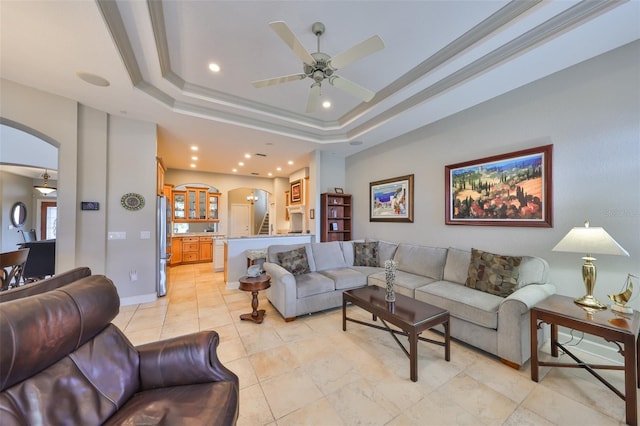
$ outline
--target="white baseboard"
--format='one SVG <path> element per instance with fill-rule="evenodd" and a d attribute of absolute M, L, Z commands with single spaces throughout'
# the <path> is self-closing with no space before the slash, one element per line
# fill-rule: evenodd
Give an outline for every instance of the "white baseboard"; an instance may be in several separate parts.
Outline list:
<path fill-rule="evenodd" d="M 125 306 L 138 304 L 149 303 L 154 301 L 158 298 L 156 293 L 150 293 L 152 294 L 147 294 L 135 296 L 120 298 L 120 306 Z"/>
<path fill-rule="evenodd" d="M 233 281 L 235 282 L 228 282 L 226 283 L 226 287 L 228 290 L 235 289 L 239 289 L 239 282 L 237 281 Z"/>
<path fill-rule="evenodd" d="M 609 345 L 596 342 L 587 339 L 590 335 L 585 335 L 577 346 L 571 346 L 571 343 L 575 343 L 579 341 L 582 335 L 582 332 L 574 332 L 573 337 L 569 333 L 558 331 L 558 341 L 563 344 L 568 341 L 565 345 L 570 350 L 575 349 L 596 357 L 601 358 L 613 364 L 620 365 L 624 365 L 624 358 L 618 353 L 618 349 L 614 344 Z"/>

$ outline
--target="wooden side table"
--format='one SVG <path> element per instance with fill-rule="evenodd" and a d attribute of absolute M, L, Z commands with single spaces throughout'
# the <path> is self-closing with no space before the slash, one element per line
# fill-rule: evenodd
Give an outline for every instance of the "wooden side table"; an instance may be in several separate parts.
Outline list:
<path fill-rule="evenodd" d="M 239 289 L 243 291 L 250 291 L 252 294 L 252 312 L 249 314 L 244 314 L 240 315 L 241 320 L 249 320 L 259 324 L 263 322 L 265 311 L 264 309 L 258 310 L 258 294 L 260 290 L 269 289 L 271 277 L 265 273 L 264 273 L 256 277 L 252 277 L 244 276 L 239 279 Z"/>
<path fill-rule="evenodd" d="M 575 368 L 584 368 L 592 375 L 625 401 L 626 409 L 626 422 L 630 425 L 637 425 L 637 387 L 640 382 L 640 377 L 638 351 L 639 342 L 638 335 L 640 328 L 640 315 L 637 311 L 632 314 L 626 315 L 613 312 L 609 309 L 600 311 L 582 307 L 574 303 L 572 298 L 559 295 L 553 295 L 534 306 L 531 310 L 530 324 L 531 330 L 531 379 L 537 383 L 539 379 L 538 372 L 538 366 L 549 366 Z M 588 364 L 582 361 L 562 344 L 558 342 L 558 326 L 565 327 L 604 338 L 618 347 L 618 351 L 624 358 L 624 366 Z M 576 362 L 574 363 L 547 362 L 539 361 L 538 350 L 537 331 L 544 323 L 551 324 L 551 355 L 558 358 L 558 347 Z M 596 372 L 595 369 L 623 370 L 625 379 L 625 390 L 624 394 Z"/>

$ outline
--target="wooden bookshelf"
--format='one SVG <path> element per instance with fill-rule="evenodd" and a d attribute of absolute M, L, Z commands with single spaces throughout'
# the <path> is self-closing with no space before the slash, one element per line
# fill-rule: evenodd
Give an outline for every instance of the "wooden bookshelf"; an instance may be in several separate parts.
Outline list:
<path fill-rule="evenodd" d="M 347 241 L 352 239 L 352 197 L 350 194 L 324 193 L 321 196 L 321 242 L 334 241 Z"/>

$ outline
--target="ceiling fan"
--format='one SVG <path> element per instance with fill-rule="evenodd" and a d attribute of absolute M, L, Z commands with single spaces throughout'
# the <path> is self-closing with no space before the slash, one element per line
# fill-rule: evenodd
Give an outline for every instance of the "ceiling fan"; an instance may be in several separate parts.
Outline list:
<path fill-rule="evenodd" d="M 311 113 L 315 111 L 320 95 L 321 84 L 325 79 L 332 85 L 366 102 L 370 101 L 374 97 L 375 93 L 349 80 L 334 74 L 335 71 L 384 48 L 384 43 L 378 35 L 373 36 L 362 42 L 333 57 L 320 51 L 320 36 L 326 31 L 323 23 L 317 22 L 312 25 L 312 31 L 317 37 L 317 52 L 310 54 L 300 42 L 284 21 L 277 21 L 268 24 L 273 30 L 303 62 L 303 73 L 301 73 L 252 82 L 254 87 L 260 88 L 282 83 L 303 79 L 307 77 L 313 79 L 307 104 L 306 112 Z"/>

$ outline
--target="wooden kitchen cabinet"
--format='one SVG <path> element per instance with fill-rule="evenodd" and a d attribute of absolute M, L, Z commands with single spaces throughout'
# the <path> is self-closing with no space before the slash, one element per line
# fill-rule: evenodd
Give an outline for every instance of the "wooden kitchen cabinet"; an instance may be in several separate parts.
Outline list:
<path fill-rule="evenodd" d="M 219 222 L 219 199 L 221 194 L 217 192 L 209 192 L 208 188 L 196 187 L 186 187 L 186 190 L 172 190 L 173 221 L 178 222 Z"/>
<path fill-rule="evenodd" d="M 171 252 L 172 255 L 169 264 L 173 266 L 182 263 L 182 238 L 178 237 L 172 237 Z"/>
<path fill-rule="evenodd" d="M 171 250 L 172 256 L 170 261 L 170 265 L 173 266 L 186 263 L 196 263 L 213 262 L 213 237 L 186 236 L 184 237 L 173 237 L 172 240 Z"/>
<path fill-rule="evenodd" d="M 202 262 L 213 261 L 213 239 L 210 237 L 200 237 L 199 242 L 199 261 Z"/>
<path fill-rule="evenodd" d="M 184 263 L 199 262 L 199 237 L 183 237 L 182 240 L 182 259 Z"/>

